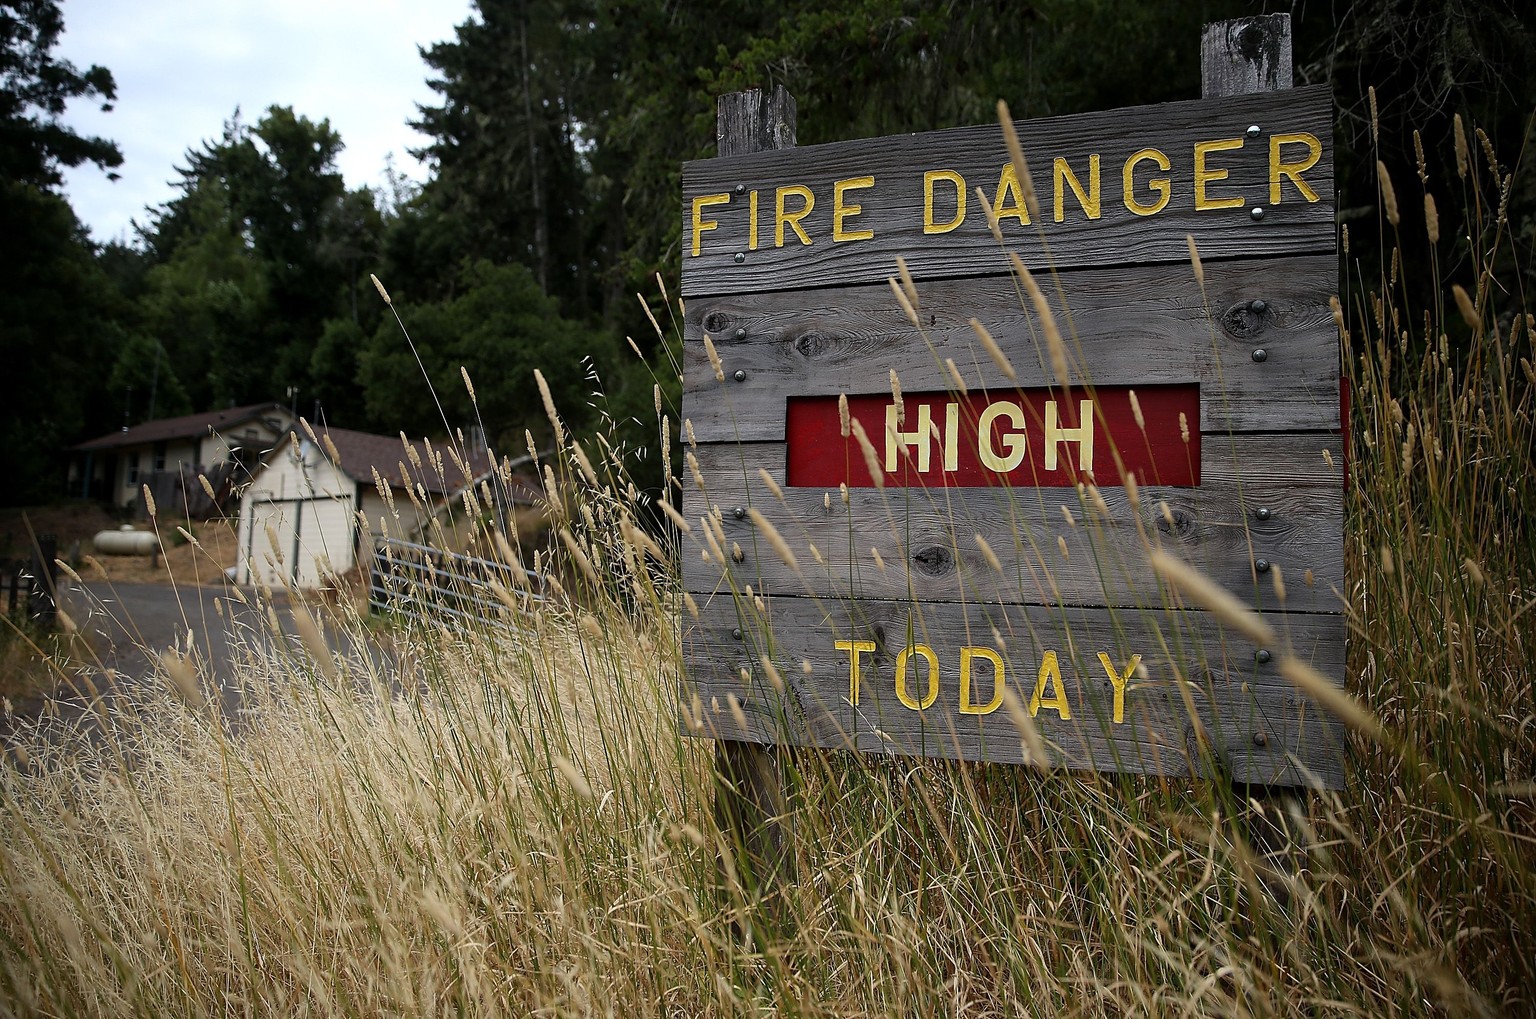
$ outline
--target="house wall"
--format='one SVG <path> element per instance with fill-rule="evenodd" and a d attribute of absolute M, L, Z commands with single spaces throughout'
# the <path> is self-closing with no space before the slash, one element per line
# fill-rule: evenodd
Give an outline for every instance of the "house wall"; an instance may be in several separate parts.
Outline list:
<path fill-rule="evenodd" d="M 271 454 L 242 495 L 238 535 L 241 559 L 236 578 L 239 583 L 293 584 L 304 589 L 325 584 L 328 574 L 347 572 L 355 563 L 357 485 L 333 465 L 311 442 L 303 441 L 297 457 L 288 446 Z"/>
<path fill-rule="evenodd" d="M 194 466 L 202 462 L 198 459 L 199 443 L 194 439 L 180 439 L 159 443 L 123 448 L 115 451 L 117 458 L 113 502 L 117 505 L 130 505 L 138 498 L 146 475 L 156 470 L 175 470 L 180 465 Z"/>
<path fill-rule="evenodd" d="M 226 431 L 209 434 L 199 440 L 201 463 L 207 465 L 219 464 L 231 458 L 231 448 L 238 448 L 253 466 L 261 453 L 272 448 L 280 437 L 287 432 L 295 422 L 286 410 L 274 408 L 269 414 L 240 424 Z"/>
<path fill-rule="evenodd" d="M 117 448 L 97 455 L 115 455 L 116 461 L 110 501 L 119 506 L 132 505 L 139 497 L 145 475 L 156 470 L 175 470 L 180 467 L 201 468 L 223 463 L 230 459 L 232 447 L 240 449 L 244 458 L 254 467 L 261 453 L 272 448 L 288 430 L 293 420 L 286 410 L 274 407 L 269 413 L 242 423 L 225 432 Z"/>

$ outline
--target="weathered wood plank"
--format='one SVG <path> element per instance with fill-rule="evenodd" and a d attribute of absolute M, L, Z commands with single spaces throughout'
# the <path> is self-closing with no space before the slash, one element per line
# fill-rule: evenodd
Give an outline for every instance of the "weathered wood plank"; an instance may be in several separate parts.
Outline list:
<path fill-rule="evenodd" d="M 997 124 L 688 162 L 683 171 L 683 295 L 689 297 L 883 281 L 895 271 L 895 257 L 904 256 L 917 278 L 951 278 L 1007 272 L 1009 261 L 989 229 L 975 190 L 978 186 L 1000 211 L 1024 209 L 1024 214 L 1000 220 L 1006 246 L 1034 269 L 1187 261 L 1186 235 L 1193 235 L 1206 259 L 1334 251 L 1331 96 L 1326 85 L 1250 96 L 1181 102 L 1016 123 L 1040 209 L 1036 218 L 1002 179 L 1009 158 Z M 1278 204 L 1271 192 L 1271 161 L 1308 167 L 1281 179 Z M 1196 145 L 1209 142 L 1227 146 L 1196 154 Z M 1095 155 L 1099 168 L 1097 193 L 1091 181 Z M 1280 137 L 1278 157 L 1270 154 L 1273 137 Z M 1146 149 L 1160 154 L 1135 162 Z M 1196 161 L 1206 169 L 1197 183 Z M 929 180 L 929 172 L 955 175 Z"/>
<path fill-rule="evenodd" d="M 1330 255 L 1206 264 L 1204 299 L 1188 264 L 1064 272 L 1046 284 L 1063 331 L 1071 330 L 1073 381 L 1104 385 L 1201 384 L 1203 432 L 1338 428 L 1338 340 L 1326 299 L 1337 287 L 1337 261 Z M 886 285 L 698 299 L 687 303 L 684 350 L 685 413 L 699 441 L 784 439 L 785 396 L 889 392 L 889 370 L 896 370 L 907 393 L 952 388 L 944 360 L 953 358 L 972 389 L 1011 387 L 968 324 L 973 316 L 985 326 L 1011 361 L 1021 388 L 1056 384 L 1042 336 L 1015 281 L 1007 276 L 919 284 L 922 331 L 912 326 Z M 718 382 L 702 343 L 708 331 L 725 369 L 725 382 Z"/>
<path fill-rule="evenodd" d="M 760 151 L 790 149 L 796 146 L 797 116 L 797 103 L 781 84 L 766 92 L 756 89 L 717 96 L 717 151 L 719 157 L 732 157 Z"/>
<path fill-rule="evenodd" d="M 1293 89 L 1292 29 L 1289 14 L 1278 13 L 1207 24 L 1203 29 L 1201 44 L 1202 97 L 1209 98 Z"/>
<path fill-rule="evenodd" d="M 1214 617 L 1199 611 L 1116 612 L 1112 610 L 867 600 L 857 603 L 778 596 L 759 608 L 750 600 L 724 596 L 703 602 L 698 619 L 684 618 L 684 656 L 701 666 L 690 670 L 680 706 L 684 726 L 696 732 L 753 741 L 856 748 L 868 752 L 1016 762 L 1027 760 L 1015 715 L 1005 704 L 993 707 L 997 682 L 988 650 L 1002 662 L 1003 682 L 1027 714 L 1048 652 L 1055 652 L 1060 674 L 1044 683 L 1043 702 L 1064 696 L 1068 711 L 1042 703 L 1033 719 L 1054 763 L 1071 768 L 1179 775 L 1211 771 L 1201 752 L 1201 733 L 1212 761 L 1239 782 L 1341 787 L 1340 726 L 1279 676 L 1277 647 L 1266 662 L 1248 639 L 1222 629 Z M 1328 676 L 1343 676 L 1343 625 L 1339 617 L 1296 614 L 1275 619 L 1295 653 Z M 895 677 L 903 648 L 924 643 L 938 662 L 937 686 L 929 688 L 927 663 L 919 652 L 907 659 L 906 695 L 921 711 L 899 700 Z M 836 641 L 867 642 L 860 658 L 858 704 L 850 696 L 850 651 L 836 648 Z M 967 702 L 986 713 L 961 711 L 960 662 L 965 647 L 974 648 Z M 1114 722 L 1115 684 L 1098 656 L 1101 651 L 1123 677 L 1122 721 Z M 1135 654 L 1141 655 L 1140 669 L 1127 669 Z"/>
<path fill-rule="evenodd" d="M 1146 566 L 1147 549 L 1160 546 L 1186 559 L 1249 603 L 1268 611 L 1335 612 L 1342 610 L 1343 575 L 1341 445 L 1336 435 L 1249 435 L 1207 438 L 1200 487 L 1144 487 L 1134 508 L 1125 489 L 1101 488 L 1104 507 L 1075 488 L 850 490 L 846 505 L 837 489 L 785 489 L 782 503 L 760 482 L 760 469 L 784 484 L 785 453 L 783 444 L 704 444 L 695 452 L 707 493 L 691 485 L 682 503 L 692 518 L 704 514 L 703 504 L 719 507 L 728 558 L 738 546 L 742 559 L 724 564 L 702 558 L 703 528 L 697 526 L 683 557 L 684 588 L 697 594 L 736 589 L 838 598 L 903 598 L 915 595 L 929 601 L 972 601 L 1131 606 L 1161 604 L 1158 585 Z M 763 514 L 789 544 L 800 572 L 792 572 L 743 511 L 751 506 Z M 995 571 L 975 539 L 980 534 L 1003 567 Z M 1285 601 L 1276 597 L 1276 572 L 1284 579 Z"/>

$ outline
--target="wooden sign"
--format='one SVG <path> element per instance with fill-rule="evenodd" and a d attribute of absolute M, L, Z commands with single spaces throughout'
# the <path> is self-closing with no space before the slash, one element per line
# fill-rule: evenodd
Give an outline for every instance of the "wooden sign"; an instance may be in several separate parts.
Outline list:
<path fill-rule="evenodd" d="M 885 281 L 900 254 L 915 275 L 947 278 L 1008 273 L 1007 249 L 1034 266 L 1077 267 L 1188 260 L 1186 235 L 1195 234 L 1207 259 L 1280 255 L 1332 248 L 1334 228 L 1330 93 L 1325 85 L 1299 89 L 1022 122 L 1016 128 L 1029 165 L 1029 180 L 1020 180 L 995 125 L 829 144 L 686 163 L 683 174 L 684 297 Z M 981 205 L 983 196 L 991 204 L 1005 241 L 996 243 Z M 1025 194 L 1032 189 L 1037 201 L 1032 214 Z"/>
<path fill-rule="evenodd" d="M 730 741 L 855 748 L 866 752 L 1021 762 L 1043 752 L 1055 766 L 1176 775 L 1221 772 L 1242 783 L 1339 787 L 1341 728 L 1277 672 L 1278 656 L 1293 653 L 1341 682 L 1344 669 L 1342 494 L 1338 350 L 1327 298 L 1336 290 L 1331 103 L 1326 88 L 1306 88 L 1016 124 L 1030 171 L 1021 178 L 995 125 L 689 162 L 684 168 L 685 422 L 689 466 L 681 508 L 690 525 L 680 722 L 688 732 Z M 1153 548 L 1182 557 L 1268 617 L 1284 645 L 1262 648 L 1164 586 L 1146 565 Z M 1048 296 L 1069 367 L 1066 387 L 1058 380 L 1040 316 L 1013 273 L 1008 251 L 1021 257 Z M 900 255 L 911 270 L 918 298 L 909 313 L 890 289 Z M 1190 260 L 1189 236 L 1203 255 L 1203 283 Z M 990 335 L 1012 376 L 978 338 Z"/>

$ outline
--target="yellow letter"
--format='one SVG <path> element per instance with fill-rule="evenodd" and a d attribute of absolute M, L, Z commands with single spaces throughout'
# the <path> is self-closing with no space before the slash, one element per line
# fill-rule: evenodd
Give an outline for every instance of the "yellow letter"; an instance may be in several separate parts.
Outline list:
<path fill-rule="evenodd" d="M 1018 405 L 1008 402 L 998 402 L 990 405 L 983 411 L 978 420 L 979 459 L 986 468 L 1002 473 L 1008 473 L 1020 465 L 1026 454 L 1027 444 L 1024 433 L 1025 419 L 1022 409 Z M 993 445 L 992 426 L 997 417 L 1005 417 L 1018 434 L 1006 434 L 1001 441 L 1007 454 L 999 455 Z"/>
<path fill-rule="evenodd" d="M 1318 138 L 1309 133 L 1271 135 L 1270 141 L 1269 180 L 1270 204 L 1281 203 L 1281 177 L 1288 177 L 1309 204 L 1317 202 L 1319 197 L 1313 188 L 1299 176 L 1318 162 L 1322 153 L 1322 147 Z M 1305 144 L 1308 148 L 1308 154 L 1301 162 L 1289 163 L 1281 161 L 1280 147 L 1284 144 Z"/>
<path fill-rule="evenodd" d="M 785 224 L 789 225 L 804 245 L 811 245 L 812 241 L 801 226 L 800 221 L 809 214 L 814 206 L 814 196 L 809 188 L 798 185 L 780 186 L 776 192 L 776 212 L 775 239 L 776 247 L 783 247 L 785 242 Z M 786 213 L 785 206 L 786 195 L 795 195 L 805 199 L 803 209 L 793 213 Z"/>
<path fill-rule="evenodd" d="M 1031 221 L 1026 206 L 1023 202 L 1016 170 L 1014 164 L 1010 161 L 1003 166 L 993 205 L 994 215 L 999 222 L 1006 217 L 1016 218 L 1021 225 L 1029 225 Z"/>
<path fill-rule="evenodd" d="M 749 250 L 757 250 L 759 246 L 759 224 L 758 220 L 759 198 L 759 191 L 755 189 L 749 193 Z"/>
<path fill-rule="evenodd" d="M 1056 652 L 1048 650 L 1044 656 L 1029 707 L 1029 713 L 1032 717 L 1037 715 L 1042 707 L 1056 709 L 1063 720 L 1070 720 L 1071 714 L 1070 706 L 1066 697 Z M 1048 684 L 1052 692 L 1050 696 L 1046 696 Z"/>
<path fill-rule="evenodd" d="M 941 234 L 951 232 L 962 224 L 966 215 L 966 186 L 963 177 L 954 170 L 935 170 L 925 172 L 924 179 L 925 200 L 924 219 L 924 234 Z M 940 180 L 950 183 L 956 188 L 956 214 L 951 221 L 941 224 L 934 222 L 934 183 Z"/>
<path fill-rule="evenodd" d="M 873 187 L 875 180 L 873 176 L 866 176 L 838 181 L 834 184 L 833 241 L 846 241 L 871 239 L 874 235 L 872 230 L 861 230 L 845 231 L 844 224 L 846 219 L 859 215 L 862 211 L 862 206 L 858 204 L 845 204 L 845 193 L 850 190 Z"/>
<path fill-rule="evenodd" d="M 952 472 L 958 470 L 958 450 L 959 422 L 959 404 L 953 402 L 946 405 L 946 433 L 943 440 L 943 469 L 947 472 Z"/>
<path fill-rule="evenodd" d="M 1093 438 L 1094 426 L 1092 401 L 1080 400 L 1079 425 L 1074 428 L 1060 428 L 1056 402 L 1052 400 L 1046 403 L 1045 438 L 1045 469 L 1053 471 L 1058 469 L 1057 444 L 1063 442 L 1077 442 L 1079 446 L 1079 470 L 1084 472 L 1093 470 Z"/>
<path fill-rule="evenodd" d="M 1241 207 L 1244 203 L 1243 197 L 1237 196 L 1227 198 L 1213 199 L 1207 197 L 1206 188 L 1207 183 L 1227 179 L 1229 170 L 1225 169 L 1208 169 L 1206 165 L 1206 155 L 1211 152 L 1242 149 L 1245 139 L 1239 138 L 1197 142 L 1194 147 L 1194 175 L 1195 209 L 1202 210 Z"/>
<path fill-rule="evenodd" d="M 897 469 L 898 445 L 917 446 L 917 461 L 919 474 L 928 472 L 931 464 L 931 452 L 930 439 L 935 430 L 932 419 L 931 408 L 928 404 L 920 404 L 917 409 L 917 426 L 914 432 L 901 432 L 897 423 L 898 411 L 896 404 L 887 405 L 886 420 L 885 471 L 893 474 Z"/>
<path fill-rule="evenodd" d="M 696 257 L 700 255 L 702 233 L 714 230 L 719 226 L 716 220 L 703 220 L 702 215 L 704 209 L 709 206 L 729 203 L 730 198 L 729 194 L 720 194 L 699 196 L 694 199 L 692 209 L 693 213 L 692 218 L 693 233 L 692 242 L 692 255 Z"/>
<path fill-rule="evenodd" d="M 1134 170 L 1139 162 L 1151 160 L 1163 171 L 1169 170 L 1170 162 L 1165 154 L 1154 148 L 1147 148 L 1134 153 L 1125 163 L 1123 174 L 1123 191 L 1125 207 L 1138 216 L 1149 216 L 1157 213 L 1168 205 L 1171 195 L 1171 183 L 1168 177 L 1156 177 L 1148 181 L 1149 188 L 1159 196 L 1152 204 L 1141 204 L 1134 196 Z"/>
<path fill-rule="evenodd" d="M 850 691 L 849 698 L 851 703 L 855 705 L 859 704 L 859 690 L 862 654 L 876 651 L 876 645 L 874 641 L 854 641 L 840 640 L 834 642 L 835 649 L 849 652 L 850 670 L 849 675 Z"/>
<path fill-rule="evenodd" d="M 1100 173 L 1100 155 L 1090 154 L 1090 174 L 1089 193 L 1085 194 L 1081 185 L 1064 158 L 1057 157 L 1054 162 L 1054 221 L 1059 223 L 1064 221 L 1064 183 L 1070 187 L 1090 220 L 1099 219 L 1101 210 Z"/>
<path fill-rule="evenodd" d="M 1114 692 L 1113 709 L 1113 721 L 1116 725 L 1124 722 L 1124 702 L 1126 685 L 1141 661 L 1142 656 L 1138 654 L 1132 656 L 1123 674 L 1116 671 L 1108 654 L 1101 651 L 1098 656 L 1112 684 Z"/>
<path fill-rule="evenodd" d="M 998 654 L 989 648 L 983 647 L 962 647 L 961 652 L 960 677 L 960 712 L 979 715 L 991 714 L 1000 707 L 1003 699 L 1004 685 L 1004 663 Z M 992 699 L 984 705 L 973 704 L 971 700 L 971 678 L 973 658 L 982 658 L 992 663 L 994 674 L 994 690 Z"/>
<path fill-rule="evenodd" d="M 919 711 L 927 709 L 935 702 L 939 691 L 939 666 L 936 654 L 926 644 L 916 644 L 904 649 L 897 657 L 895 668 L 896 672 L 895 683 L 896 694 L 901 703 L 910 709 Z M 908 661 L 914 654 L 926 660 L 928 671 L 928 689 L 921 702 L 915 701 L 908 692 L 906 684 Z"/>

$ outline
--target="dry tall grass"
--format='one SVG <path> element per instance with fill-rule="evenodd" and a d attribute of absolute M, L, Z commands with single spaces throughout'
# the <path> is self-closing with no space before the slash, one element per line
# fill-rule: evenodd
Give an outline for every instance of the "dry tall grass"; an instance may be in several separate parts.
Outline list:
<path fill-rule="evenodd" d="M 795 881 L 763 905 L 716 883 L 723 840 L 714 819 L 709 744 L 677 736 L 673 710 L 679 657 L 675 584 L 630 528 L 633 492 L 614 464 L 570 447 L 550 466 L 558 573 L 568 590 L 512 627 L 408 624 L 393 658 L 329 653 L 320 641 L 250 644 L 240 672 L 261 722 L 232 732 L 172 661 L 163 687 L 114 694 L 97 708 L 105 729 L 62 732 L 49 718 L 14 723 L 0 785 L 0 1010 L 44 1015 L 719 1014 L 759 1011 L 801 1015 L 1291 1015 L 1519 1013 L 1536 1009 L 1536 721 L 1531 672 L 1536 573 L 1531 546 L 1532 321 L 1489 283 L 1504 224 L 1475 151 L 1463 186 L 1487 233 L 1458 274 L 1473 349 L 1450 351 L 1444 308 L 1432 308 L 1422 333 L 1404 280 L 1356 281 L 1340 315 L 1354 388 L 1350 533 L 1351 688 L 1385 729 L 1383 739 L 1353 742 L 1350 788 L 1292 808 L 1288 860 L 1262 858 L 1227 787 L 806 753 L 793 761 Z M 339 624 L 365 644 L 364 621 L 344 615 Z"/>

